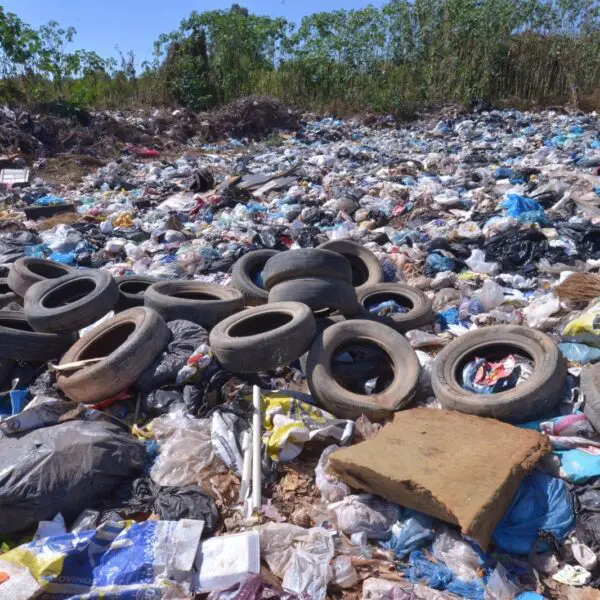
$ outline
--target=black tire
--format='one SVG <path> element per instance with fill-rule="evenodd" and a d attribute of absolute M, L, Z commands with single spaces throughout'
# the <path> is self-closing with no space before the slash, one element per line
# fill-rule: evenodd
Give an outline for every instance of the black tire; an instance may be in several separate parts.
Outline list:
<path fill-rule="evenodd" d="M 339 314 L 336 314 L 328 316 L 322 317 L 315 316 L 316 329 L 316 333 L 315 337 L 319 335 L 329 327 L 337 323 L 345 321 L 344 316 Z M 307 370 L 307 366 L 308 352 L 306 352 L 299 357 L 299 362 L 301 370 L 306 377 Z"/>
<path fill-rule="evenodd" d="M 421 327 L 430 323 L 433 319 L 432 302 L 422 291 L 402 284 L 394 283 L 381 283 L 376 285 L 364 286 L 356 295 L 361 308 L 361 318 L 378 321 L 388 325 L 401 333 Z M 406 313 L 399 313 L 386 316 L 379 316 L 368 311 L 368 306 L 372 303 L 376 303 L 389 299 L 393 299 L 410 310 Z"/>
<path fill-rule="evenodd" d="M 119 312 L 138 306 L 144 306 L 144 297 L 146 289 L 158 281 L 156 278 L 136 275 L 128 275 L 115 278 L 119 291 L 119 298 L 115 310 Z"/>
<path fill-rule="evenodd" d="M 217 324 L 210 334 L 210 347 L 225 370 L 237 373 L 253 373 L 273 369 L 290 363 L 303 354 L 310 346 L 316 334 L 315 319 L 308 307 L 298 302 L 283 302 L 248 309 L 229 317 Z"/>
<path fill-rule="evenodd" d="M 436 397 L 444 408 L 485 417 L 489 417 L 512 423 L 521 423 L 548 415 L 563 396 L 567 373 L 565 362 L 557 346 L 551 338 L 539 331 L 527 327 L 499 325 L 481 328 L 467 333 L 456 339 L 440 352 L 433 363 L 432 374 L 432 386 Z M 476 357 L 500 358 L 512 352 L 523 353 L 534 361 L 533 371 L 529 378 L 513 389 L 493 394 L 478 394 L 464 389 L 461 384 L 461 374 L 465 364 Z"/>
<path fill-rule="evenodd" d="M 333 311 L 337 310 L 346 317 L 351 317 L 357 314 L 360 309 L 357 299 L 355 290 L 349 282 L 340 280 L 320 278 L 305 278 L 286 281 L 276 285 L 269 291 L 269 303 L 291 301 L 304 303 L 315 312 L 329 309 Z"/>
<path fill-rule="evenodd" d="M 6 306 L 12 302 L 16 302 L 22 304 L 22 298 L 12 291 L 9 286 L 6 278 L 2 278 L 0 281 L 0 309 Z"/>
<path fill-rule="evenodd" d="M 0 311 L 0 358 L 33 362 L 42 362 L 60 357 L 77 339 L 76 334 L 68 333 L 57 334 L 51 333 L 42 333 L 34 331 L 22 312 Z"/>
<path fill-rule="evenodd" d="M 80 271 L 55 279 L 48 279 L 32 285 L 26 293 L 24 308 L 25 315 L 34 330 L 49 333 L 57 333 L 75 331 L 94 323 L 114 308 L 119 297 L 118 287 L 111 275 L 104 271 L 90 269 Z"/>
<path fill-rule="evenodd" d="M 121 313 L 94 328 L 74 344 L 60 360 L 62 365 L 87 359 L 103 357 L 101 361 L 76 371 L 60 373 L 57 378 L 57 386 L 72 400 L 78 402 L 94 402 L 108 398 L 124 390 L 135 383 L 140 375 L 167 346 L 171 333 L 162 317 L 148 307 L 136 307 Z"/>
<path fill-rule="evenodd" d="M 600 364 L 586 366 L 582 369 L 580 379 L 580 386 L 585 398 L 585 402 L 583 411 L 586 416 L 596 431 L 600 433 Z"/>
<path fill-rule="evenodd" d="M 248 306 L 258 306 L 268 303 L 268 293 L 265 289 L 260 287 L 254 282 L 254 278 L 258 272 L 263 271 L 267 260 L 276 255 L 279 251 L 266 249 L 262 249 L 249 252 L 236 261 L 232 270 L 232 286 L 241 292 Z"/>
<path fill-rule="evenodd" d="M 156 283 L 147 289 L 145 295 L 145 305 L 157 311 L 167 322 L 180 319 L 188 320 L 210 329 L 225 318 L 244 309 L 244 300 L 242 294 L 237 290 L 231 287 L 215 284 L 190 281 L 175 280 Z"/>
<path fill-rule="evenodd" d="M 324 249 L 335 252 L 342 255 L 350 262 L 352 271 L 352 285 L 356 288 L 357 293 L 366 287 L 380 283 L 384 281 L 384 276 L 383 267 L 374 253 L 355 242 L 347 240 L 331 240 L 318 246 L 319 249 Z"/>
<path fill-rule="evenodd" d="M 276 284 L 299 278 L 330 278 L 350 283 L 352 279 L 352 270 L 349 262 L 341 255 L 327 250 L 309 249 L 282 251 L 268 260 L 263 271 L 263 280 L 265 289 L 270 291 Z"/>
<path fill-rule="evenodd" d="M 326 329 L 314 342 L 309 351 L 307 365 L 307 382 L 311 393 L 328 411 L 340 418 L 356 419 L 362 414 L 373 420 L 380 420 L 390 417 L 392 413 L 408 406 L 415 396 L 418 386 L 421 368 L 417 355 L 405 338 L 393 329 L 380 323 L 364 320 L 353 320 L 336 324 Z M 349 345 L 359 345 L 359 343 L 380 351 L 387 356 L 393 376 L 388 386 L 380 392 L 370 395 L 357 393 L 343 387 L 335 378 L 332 368 L 332 363 L 335 355 Z"/>
<path fill-rule="evenodd" d="M 12 291 L 24 298 L 27 291 L 33 284 L 49 279 L 55 279 L 76 272 L 76 270 L 68 266 L 49 260 L 36 258 L 22 257 L 14 262 L 8 275 L 8 285 Z"/>

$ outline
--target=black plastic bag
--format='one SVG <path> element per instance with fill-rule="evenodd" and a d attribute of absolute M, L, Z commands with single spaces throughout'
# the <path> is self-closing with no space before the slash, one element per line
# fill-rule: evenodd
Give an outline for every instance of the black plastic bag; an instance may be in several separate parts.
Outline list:
<path fill-rule="evenodd" d="M 96 506 L 115 488 L 138 473 L 144 465 L 145 447 L 131 435 L 112 423 L 96 421 L 69 421 L 11 437 L 0 437 L 0 533 L 10 533 L 34 527 L 41 520 L 51 520 L 60 512 L 68 522 L 75 519 L 83 509 Z"/>
<path fill-rule="evenodd" d="M 175 383 L 176 376 L 180 369 L 186 364 L 188 359 L 201 344 L 208 344 L 208 331 L 201 326 L 186 320 L 175 320 L 167 324 L 172 334 L 172 338 L 167 348 L 139 377 L 136 385 L 141 392 L 149 392 L 165 385 Z"/>

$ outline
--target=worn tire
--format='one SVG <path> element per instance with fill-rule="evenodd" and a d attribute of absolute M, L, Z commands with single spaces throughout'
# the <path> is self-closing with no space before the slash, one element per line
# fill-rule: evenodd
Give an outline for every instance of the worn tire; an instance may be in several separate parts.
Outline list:
<path fill-rule="evenodd" d="M 583 411 L 586 416 L 596 431 L 600 433 L 600 363 L 583 367 L 580 378 L 580 386 L 585 398 L 585 402 Z"/>
<path fill-rule="evenodd" d="M 144 306 L 144 297 L 146 289 L 158 281 L 156 278 L 136 275 L 127 275 L 115 278 L 119 291 L 119 298 L 115 310 L 119 312 L 138 306 Z"/>
<path fill-rule="evenodd" d="M 402 284 L 394 283 L 381 283 L 376 285 L 364 286 L 357 293 L 357 298 L 361 308 L 361 318 L 378 321 L 388 325 L 401 333 L 427 325 L 433 320 L 432 302 L 422 291 Z M 379 316 L 369 312 L 367 307 L 370 302 L 382 301 L 389 298 L 396 298 L 401 304 L 406 305 L 410 309 L 408 313 Z"/>
<path fill-rule="evenodd" d="M 323 317 L 315 317 L 316 331 L 315 337 L 319 335 L 329 327 L 337 323 L 345 321 L 344 315 L 337 314 Z M 299 357 L 299 362 L 301 370 L 306 377 L 307 367 L 308 351 Z"/>
<path fill-rule="evenodd" d="M 134 383 L 141 374 L 165 348 L 169 341 L 171 333 L 162 317 L 148 307 L 135 307 L 119 314 L 94 328 L 74 344 L 62 358 L 60 365 L 96 357 L 104 357 L 100 362 L 71 373 L 60 373 L 57 378 L 57 386 L 72 400 L 78 402 L 94 402 L 108 398 L 122 391 Z"/>
<path fill-rule="evenodd" d="M 156 283 L 147 289 L 144 298 L 145 305 L 157 311 L 167 322 L 180 319 L 188 320 L 210 329 L 222 320 L 244 308 L 244 299 L 240 292 L 231 287 L 215 284 L 192 281 L 175 280 Z"/>
<path fill-rule="evenodd" d="M 329 411 L 341 418 L 357 419 L 363 413 L 371 419 L 380 420 L 389 417 L 391 413 L 407 407 L 417 392 L 421 368 L 417 355 L 405 338 L 389 327 L 380 323 L 364 320 L 355 320 L 339 323 L 325 329 L 321 335 L 317 337 L 309 351 L 307 363 L 307 382 L 312 395 Z M 389 386 L 381 392 L 371 395 L 357 394 L 345 388 L 336 381 L 332 372 L 332 359 L 339 349 L 349 344 L 355 344 L 363 342 L 383 349 L 388 356 L 395 376 Z"/>
<path fill-rule="evenodd" d="M 258 286 L 254 281 L 253 277 L 258 271 L 263 271 L 267 260 L 279 253 L 277 250 L 262 249 L 249 252 L 237 260 L 232 269 L 232 286 L 241 292 L 248 306 L 258 306 L 268 303 L 268 291 Z"/>
<path fill-rule="evenodd" d="M 337 310 L 346 317 L 351 317 L 357 314 L 360 309 L 357 299 L 355 290 L 349 282 L 340 280 L 320 278 L 305 278 L 303 279 L 296 279 L 279 283 L 272 288 L 269 293 L 269 303 L 291 301 L 304 303 L 311 308 L 314 312 L 328 309 Z"/>
<path fill-rule="evenodd" d="M 8 275 L 8 285 L 12 291 L 22 297 L 24 297 L 28 289 L 36 283 L 49 279 L 55 279 L 76 272 L 76 270 L 68 266 L 50 260 L 26 257 L 21 257 L 14 262 Z"/>
<path fill-rule="evenodd" d="M 211 332 L 209 339 L 211 349 L 223 367 L 227 370 L 238 373 L 253 373 L 273 369 L 287 364 L 295 360 L 309 348 L 316 334 L 315 319 L 308 307 L 298 302 L 282 302 L 248 309 L 229 317 L 217 324 Z"/>
<path fill-rule="evenodd" d="M 520 423 L 548 415 L 562 397 L 565 388 L 567 372 L 565 362 L 557 346 L 551 338 L 539 331 L 527 327 L 499 325 L 481 328 L 464 334 L 445 347 L 435 359 L 432 370 L 432 386 L 436 397 L 444 408 L 485 417 L 489 417 L 512 423 Z M 501 357 L 512 351 L 522 351 L 535 361 L 533 371 L 529 378 L 513 389 L 493 394 L 477 394 L 464 389 L 460 382 L 460 372 L 467 361 L 493 350 L 495 346 Z"/>
<path fill-rule="evenodd" d="M 383 267 L 374 253 L 355 242 L 347 240 L 331 240 L 318 246 L 318 249 L 324 249 L 335 252 L 342 255 L 350 262 L 352 271 L 352 285 L 356 288 L 357 292 L 362 291 L 365 287 L 377 284 L 384 281 L 384 276 Z"/>
<path fill-rule="evenodd" d="M 16 302 L 22 304 L 22 298 L 12 291 L 9 286 L 6 278 L 0 278 L 0 308 L 4 307 L 12 302 Z"/>
<path fill-rule="evenodd" d="M 352 271 L 350 263 L 340 254 L 326 250 L 312 249 L 301 249 L 280 252 L 268 260 L 263 271 L 263 280 L 265 289 L 270 291 L 276 284 L 299 278 L 330 278 L 350 283 L 352 279 Z"/>
<path fill-rule="evenodd" d="M 118 287 L 111 275 L 104 271 L 90 269 L 78 271 L 60 278 L 41 281 L 31 286 L 25 295 L 24 314 L 34 330 L 49 333 L 59 333 L 67 331 L 75 331 L 92 324 L 104 316 L 115 307 L 119 297 Z"/>
<path fill-rule="evenodd" d="M 41 333 L 33 330 L 22 312 L 0 311 L 0 358 L 33 362 L 42 362 L 60 357 L 77 339 L 76 334 L 68 333 L 57 334 L 51 333 Z"/>

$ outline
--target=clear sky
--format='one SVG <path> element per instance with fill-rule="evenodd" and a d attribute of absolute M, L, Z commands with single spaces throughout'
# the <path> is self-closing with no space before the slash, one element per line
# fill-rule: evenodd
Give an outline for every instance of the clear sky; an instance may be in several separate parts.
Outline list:
<path fill-rule="evenodd" d="M 16 14 L 25 22 L 36 28 L 50 20 L 56 20 L 63 26 L 74 26 L 77 31 L 74 48 L 92 50 L 104 57 L 116 56 L 116 45 L 124 52 L 131 50 L 135 52 L 137 65 L 151 58 L 152 45 L 161 33 L 167 33 L 177 28 L 183 18 L 187 17 L 192 10 L 202 11 L 217 9 L 228 9 L 235 0 L 37 0 L 0 0 L 0 4 L 8 11 Z M 371 4 L 380 8 L 384 0 L 302 0 L 238 0 L 239 4 L 256 14 L 284 17 L 298 24 L 303 16 L 320 11 L 361 8 Z"/>

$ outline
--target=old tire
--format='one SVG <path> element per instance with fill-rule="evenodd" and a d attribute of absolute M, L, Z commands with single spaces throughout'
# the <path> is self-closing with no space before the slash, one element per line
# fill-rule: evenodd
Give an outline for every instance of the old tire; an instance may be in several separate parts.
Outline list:
<path fill-rule="evenodd" d="M 24 298 L 27 291 L 33 284 L 49 279 L 55 279 L 76 272 L 76 270 L 68 266 L 50 260 L 26 257 L 21 257 L 14 262 L 8 275 L 8 285 L 12 291 Z"/>
<path fill-rule="evenodd" d="M 303 303 L 310 307 L 314 312 L 329 310 L 333 311 L 337 310 L 346 317 L 351 317 L 357 314 L 360 310 L 355 291 L 350 283 L 342 280 L 319 278 L 305 278 L 303 279 L 296 279 L 279 283 L 272 288 L 269 293 L 269 303 L 294 301 Z"/>
<path fill-rule="evenodd" d="M 361 308 L 361 318 L 371 319 L 388 325 L 401 333 L 427 325 L 433 320 L 432 301 L 420 290 L 399 283 L 381 283 L 376 285 L 364 286 L 357 293 L 357 298 Z M 406 313 L 399 313 L 386 316 L 379 316 L 369 312 L 368 308 L 370 304 L 375 304 L 389 299 L 393 299 L 410 310 Z"/>
<path fill-rule="evenodd" d="M 231 287 L 215 284 L 190 281 L 175 280 L 159 282 L 151 286 L 146 290 L 144 298 L 145 305 L 155 310 L 168 322 L 174 320 L 188 320 L 210 329 L 225 318 L 244 309 L 244 300 L 242 294 L 237 290 Z"/>
<path fill-rule="evenodd" d="M 146 307 L 135 307 L 119 314 L 94 328 L 74 344 L 62 358 L 60 365 L 93 358 L 103 358 L 99 362 L 73 372 L 62 373 L 57 376 L 57 386 L 72 400 L 78 402 L 94 402 L 108 398 L 122 391 L 134 383 L 141 374 L 164 349 L 169 341 L 171 334 L 164 320 L 154 311 Z"/>
<path fill-rule="evenodd" d="M 562 397 L 565 388 L 567 372 L 564 360 L 557 346 L 551 338 L 539 331 L 527 327 L 499 325 L 481 328 L 462 335 L 443 349 L 434 361 L 432 371 L 432 386 L 436 397 L 444 408 L 485 417 L 489 417 L 512 423 L 520 423 L 548 415 Z M 464 389 L 461 384 L 462 370 L 465 364 L 476 357 L 500 358 L 510 353 L 520 351 L 533 360 L 534 366 L 531 376 L 513 389 L 493 394 L 477 394 Z"/>
<path fill-rule="evenodd" d="M 329 411 L 341 418 L 357 419 L 363 413 L 371 419 L 380 420 L 389 417 L 391 413 L 406 407 L 413 399 L 417 390 L 421 369 L 417 355 L 405 338 L 397 332 L 384 324 L 365 320 L 355 320 L 338 323 L 326 329 L 316 339 L 308 352 L 307 369 L 308 385 L 312 395 Z M 336 380 L 332 371 L 332 362 L 335 355 L 349 345 L 364 344 L 382 351 L 388 356 L 393 374 L 393 378 L 388 386 L 382 391 L 371 395 L 355 393 L 345 388 Z"/>
<path fill-rule="evenodd" d="M 372 252 L 361 245 L 355 242 L 347 240 L 331 240 L 318 246 L 318 249 L 324 249 L 338 253 L 345 257 L 351 263 L 352 275 L 352 285 L 356 288 L 357 292 L 362 291 L 365 287 L 377 284 L 384 281 L 384 275 L 383 268 L 376 256 Z"/>
<path fill-rule="evenodd" d="M 583 411 L 586 416 L 596 431 L 600 433 L 600 364 L 595 364 L 586 366 L 582 369 L 580 379 L 580 386 L 585 398 L 585 402 Z"/>
<path fill-rule="evenodd" d="M 254 282 L 257 274 L 263 271 L 267 260 L 276 255 L 279 251 L 266 249 L 262 249 L 249 252 L 237 260 L 232 269 L 232 286 L 241 292 L 248 306 L 258 306 L 268 303 L 268 292 Z"/>
<path fill-rule="evenodd" d="M 138 306 L 144 306 L 144 297 L 146 289 L 158 281 L 156 278 L 136 275 L 127 275 L 115 278 L 119 291 L 119 298 L 115 310 L 119 312 Z"/>
<path fill-rule="evenodd" d="M 75 331 L 94 323 L 114 308 L 119 297 L 118 287 L 111 275 L 104 271 L 90 269 L 78 271 L 60 278 L 41 281 L 31 286 L 25 295 L 24 314 L 34 330 L 49 333 L 57 333 L 69 331 Z"/>
<path fill-rule="evenodd" d="M 42 333 L 34 331 L 22 312 L 0 311 L 0 358 L 33 362 L 42 362 L 61 357 L 65 352 L 77 339 L 76 334 L 66 333 L 59 334 L 51 333 Z"/>
<path fill-rule="evenodd" d="M 210 347 L 222 366 L 227 370 L 238 373 L 253 373 L 273 369 L 287 364 L 295 360 L 307 350 L 315 337 L 316 329 L 314 317 L 307 306 L 296 302 L 282 302 L 248 309 L 227 318 L 216 325 L 210 334 Z"/>
<path fill-rule="evenodd" d="M 6 306 L 12 302 L 16 302 L 22 304 L 22 298 L 15 293 L 9 286 L 6 278 L 0 278 L 0 309 Z"/>
<path fill-rule="evenodd" d="M 329 278 L 350 283 L 352 279 L 352 270 L 349 262 L 341 255 L 327 250 L 311 249 L 301 249 L 280 252 L 268 260 L 263 271 L 263 280 L 265 289 L 270 291 L 274 286 L 280 283 L 300 278 Z"/>

